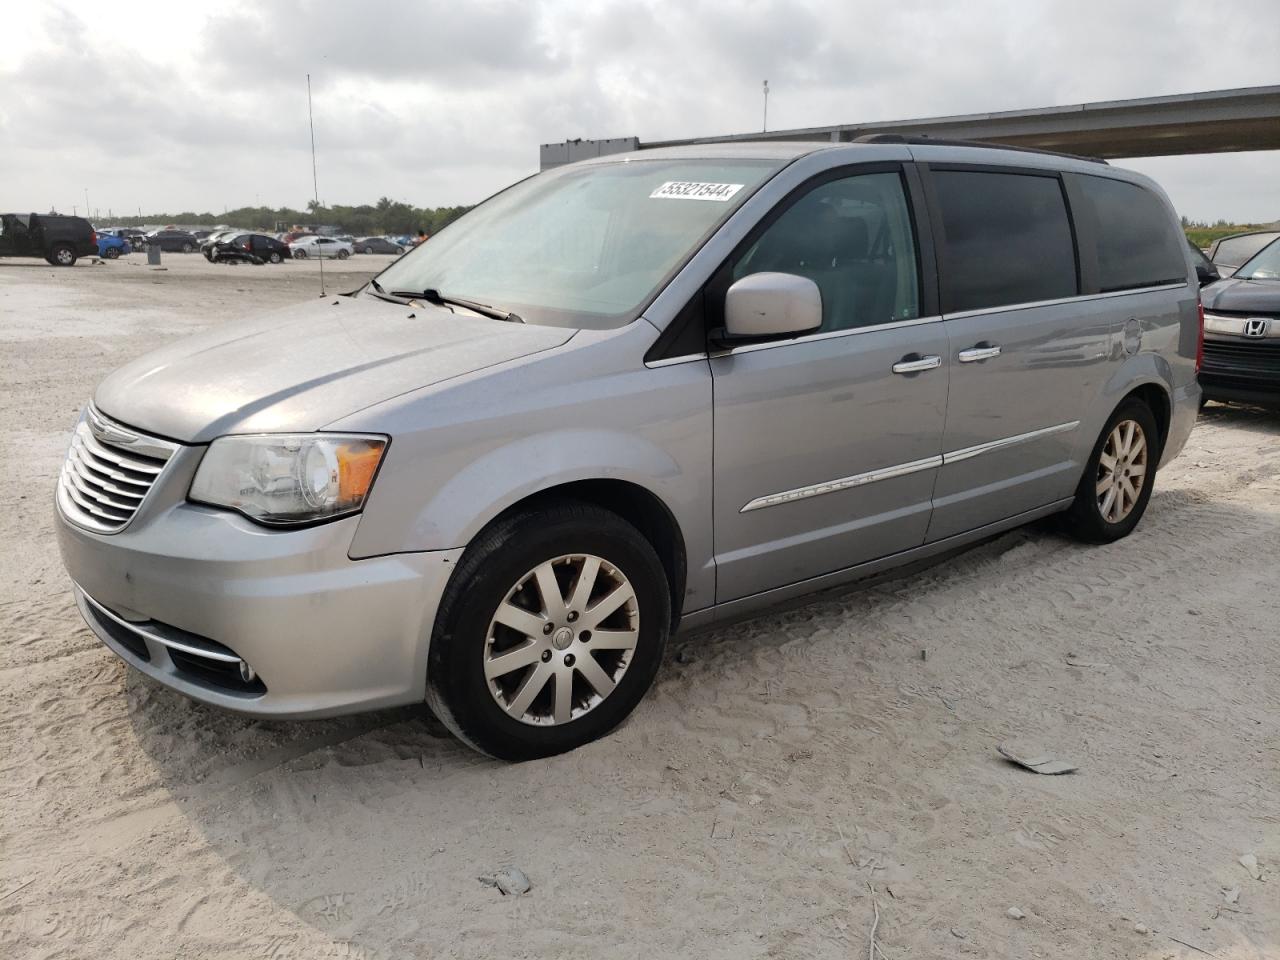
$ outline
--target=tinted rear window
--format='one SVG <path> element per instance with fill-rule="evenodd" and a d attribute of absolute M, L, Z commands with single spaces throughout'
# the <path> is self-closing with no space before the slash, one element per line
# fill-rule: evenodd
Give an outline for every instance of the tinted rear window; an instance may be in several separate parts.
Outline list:
<path fill-rule="evenodd" d="M 934 179 L 945 235 L 944 312 L 956 312 L 1071 297 L 1078 293 L 1074 244 L 1063 193 L 1056 177 L 971 171 L 935 171 Z"/>
<path fill-rule="evenodd" d="M 1079 183 L 1083 197 L 1092 208 L 1096 226 L 1099 284 L 1101 293 L 1187 281 L 1183 235 L 1175 229 L 1163 204 L 1155 194 L 1136 184 L 1095 176 L 1079 176 Z"/>

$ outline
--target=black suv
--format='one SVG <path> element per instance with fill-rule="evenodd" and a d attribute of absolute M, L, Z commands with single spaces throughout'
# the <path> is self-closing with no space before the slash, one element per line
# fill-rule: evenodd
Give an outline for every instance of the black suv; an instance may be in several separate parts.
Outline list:
<path fill-rule="evenodd" d="M 41 215 L 33 214 L 0 214 L 0 257 L 42 257 L 55 266 L 73 266 L 80 256 L 98 256 L 97 238 L 91 225 L 84 218 L 51 214 Z"/>

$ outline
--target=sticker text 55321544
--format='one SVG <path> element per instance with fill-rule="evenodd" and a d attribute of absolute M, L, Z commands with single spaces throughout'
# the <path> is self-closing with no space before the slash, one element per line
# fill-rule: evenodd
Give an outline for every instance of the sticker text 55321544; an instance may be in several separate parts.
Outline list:
<path fill-rule="evenodd" d="M 650 194 L 650 199 L 685 199 L 724 202 L 728 201 L 742 188 L 743 184 L 678 181 L 669 181 L 662 184 Z"/>

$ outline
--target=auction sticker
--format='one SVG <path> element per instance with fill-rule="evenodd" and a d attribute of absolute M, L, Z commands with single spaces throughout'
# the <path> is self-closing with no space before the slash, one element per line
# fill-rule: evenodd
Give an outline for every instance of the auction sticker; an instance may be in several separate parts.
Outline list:
<path fill-rule="evenodd" d="M 732 198 L 743 186 L 743 184 L 678 181 L 669 181 L 664 183 L 650 194 L 650 198 L 705 200 L 710 201 L 725 202 Z"/>

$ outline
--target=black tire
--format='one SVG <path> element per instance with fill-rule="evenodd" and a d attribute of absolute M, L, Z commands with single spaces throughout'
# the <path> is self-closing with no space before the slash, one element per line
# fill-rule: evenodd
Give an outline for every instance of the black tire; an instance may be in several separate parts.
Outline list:
<path fill-rule="evenodd" d="M 303 249 L 297 249 L 292 252 L 293 259 L 297 259 L 304 260 L 307 258 L 307 252 Z"/>
<path fill-rule="evenodd" d="M 337 258 L 340 260 L 345 260 L 350 256 L 350 252 L 345 250 L 339 250 L 337 253 Z"/>
<path fill-rule="evenodd" d="M 120 250 L 116 247 L 109 247 L 105 250 L 103 255 L 105 259 L 117 259 L 120 255 Z"/>
<path fill-rule="evenodd" d="M 190 254 L 194 250 L 194 246 L 189 242 L 184 242 L 181 248 L 181 252 Z"/>
<path fill-rule="evenodd" d="M 433 631 L 428 665 L 427 702 L 434 713 L 457 737 L 475 749 L 501 760 L 518 761 L 540 758 L 571 750 L 604 736 L 627 717 L 648 690 L 660 664 L 670 628 L 671 602 L 665 572 L 651 544 L 632 526 L 612 512 L 588 504 L 566 501 L 496 521 L 478 535 L 461 559 L 444 594 Z M 622 572 L 634 590 L 639 621 L 637 641 L 626 667 L 611 692 L 580 716 L 560 724 L 532 725 L 508 714 L 492 695 L 483 668 L 490 622 L 509 592 L 537 565 L 574 553 L 593 554 Z"/>
<path fill-rule="evenodd" d="M 1141 519 L 1149 502 L 1161 453 L 1159 430 L 1153 413 L 1145 402 L 1136 398 L 1128 398 L 1119 405 L 1107 422 L 1094 446 L 1077 489 L 1075 499 L 1064 517 L 1064 529 L 1081 542 L 1100 544 L 1113 542 L 1130 534 Z M 1137 497 L 1125 515 L 1109 520 L 1103 513 L 1099 487 L 1111 474 L 1102 460 L 1113 431 L 1120 425 L 1131 421 L 1141 430 L 1145 449 L 1145 462 Z"/>
<path fill-rule="evenodd" d="M 268 259 L 271 264 L 278 264 L 282 262 L 282 257 L 279 251 L 274 250 L 270 252 Z"/>
<path fill-rule="evenodd" d="M 372 246 L 366 246 L 363 250 L 363 254 L 370 255 L 374 253 Z"/>
<path fill-rule="evenodd" d="M 52 246 L 48 260 L 53 266 L 68 267 L 74 266 L 78 258 L 73 246 L 63 243 Z"/>

